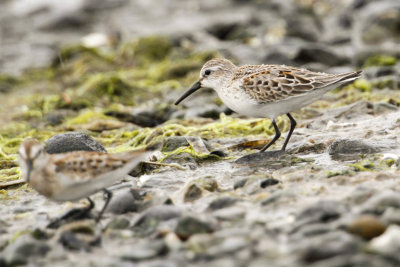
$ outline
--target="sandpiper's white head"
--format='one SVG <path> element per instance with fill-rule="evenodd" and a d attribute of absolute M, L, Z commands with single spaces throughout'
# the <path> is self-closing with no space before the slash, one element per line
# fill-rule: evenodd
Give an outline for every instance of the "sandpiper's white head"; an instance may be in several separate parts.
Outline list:
<path fill-rule="evenodd" d="M 46 166 L 47 162 L 47 153 L 45 152 L 44 145 L 38 141 L 34 139 L 28 139 L 21 144 L 19 150 L 19 161 L 23 177 L 29 183 L 31 173 L 33 168 L 40 169 Z"/>
<path fill-rule="evenodd" d="M 196 91 L 201 88 L 212 88 L 218 92 L 220 88 L 227 86 L 231 81 L 234 75 L 236 67 L 232 62 L 226 59 L 222 58 L 216 58 L 212 59 L 205 63 L 200 72 L 200 78 L 198 82 L 197 82 L 187 91 L 175 102 L 176 106 L 178 104 L 188 96 Z"/>

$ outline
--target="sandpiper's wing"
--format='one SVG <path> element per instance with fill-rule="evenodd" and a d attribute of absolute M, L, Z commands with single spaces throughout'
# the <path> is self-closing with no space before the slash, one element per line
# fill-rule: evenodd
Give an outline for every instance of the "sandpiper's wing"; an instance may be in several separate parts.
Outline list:
<path fill-rule="evenodd" d="M 61 173 L 65 176 L 69 177 L 75 183 L 85 182 L 91 180 L 99 179 L 102 175 L 123 169 L 124 175 L 128 173 L 133 168 L 143 159 L 142 155 L 147 154 L 144 150 L 140 150 L 136 151 L 131 151 L 122 153 L 112 154 L 97 152 L 78 151 L 62 154 L 53 154 L 55 164 L 57 173 Z M 134 161 L 135 165 L 130 163 Z"/>
<path fill-rule="evenodd" d="M 239 68 L 236 77 L 240 79 L 240 86 L 245 92 L 249 94 L 259 102 L 264 103 L 280 101 L 290 97 L 301 95 L 316 89 L 326 88 L 331 85 L 339 85 L 356 79 L 360 77 L 361 71 L 341 74 L 330 74 L 315 72 L 303 69 L 291 67 L 275 65 L 264 65 L 260 66 L 246 66 Z"/>
<path fill-rule="evenodd" d="M 88 196 L 100 190 L 108 187 L 120 180 L 126 175 L 142 161 L 146 160 L 151 152 L 141 150 L 115 154 L 110 154 L 95 152 L 72 152 L 59 155 L 53 154 L 58 181 L 60 185 L 52 198 L 57 201 L 64 201 L 77 200 Z"/>

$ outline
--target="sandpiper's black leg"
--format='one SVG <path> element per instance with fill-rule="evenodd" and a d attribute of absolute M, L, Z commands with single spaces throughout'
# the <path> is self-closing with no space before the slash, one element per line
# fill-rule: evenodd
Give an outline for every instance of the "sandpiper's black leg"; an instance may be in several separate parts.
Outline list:
<path fill-rule="evenodd" d="M 102 215 L 107 207 L 113 195 L 112 192 L 106 189 L 103 189 L 104 194 L 105 198 L 105 202 L 102 209 L 101 210 L 97 218 L 96 217 L 96 222 L 100 221 L 100 220 L 102 216 Z"/>
<path fill-rule="evenodd" d="M 55 228 L 59 227 L 61 222 L 70 219 L 79 219 L 81 218 L 90 212 L 94 207 L 94 203 L 88 196 L 87 200 L 89 201 L 89 206 L 85 208 L 76 208 L 72 209 L 60 217 L 54 220 L 46 226 L 48 227 L 46 228 Z"/>
<path fill-rule="evenodd" d="M 293 132 L 297 124 L 293 117 L 290 114 L 290 113 L 285 114 L 287 115 L 290 120 L 290 124 L 291 123 L 289 132 L 283 146 L 281 150 L 284 151 L 285 151 L 286 147 Z"/>
<path fill-rule="evenodd" d="M 281 136 L 281 131 L 280 133 L 279 129 L 276 124 L 275 120 L 272 120 L 272 123 L 275 130 L 275 135 L 273 139 L 266 145 L 260 150 L 260 152 L 264 152 L 267 149 L 274 143 L 275 143 L 277 139 Z"/>

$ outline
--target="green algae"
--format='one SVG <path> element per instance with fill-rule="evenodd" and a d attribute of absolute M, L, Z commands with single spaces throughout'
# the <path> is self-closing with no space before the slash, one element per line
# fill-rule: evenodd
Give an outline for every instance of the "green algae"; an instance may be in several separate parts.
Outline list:
<path fill-rule="evenodd" d="M 364 63 L 363 68 L 365 68 L 373 66 L 391 66 L 395 65 L 397 60 L 396 57 L 395 57 L 388 55 L 373 55 L 366 59 Z"/>

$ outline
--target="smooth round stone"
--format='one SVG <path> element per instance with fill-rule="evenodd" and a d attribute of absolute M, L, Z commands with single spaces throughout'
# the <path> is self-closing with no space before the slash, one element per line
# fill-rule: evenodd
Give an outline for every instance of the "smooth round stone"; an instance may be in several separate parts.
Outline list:
<path fill-rule="evenodd" d="M 66 133 L 58 134 L 52 137 L 45 142 L 46 148 L 46 152 L 50 154 L 70 152 L 73 151 L 88 151 L 107 152 L 105 148 L 91 137 L 85 133 L 77 132 Z"/>

